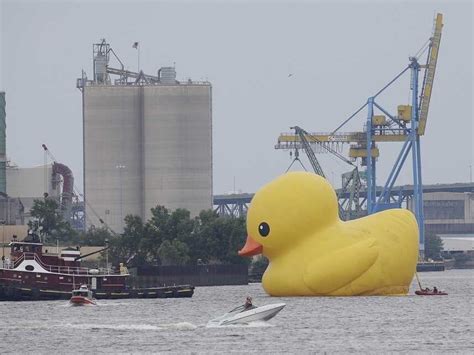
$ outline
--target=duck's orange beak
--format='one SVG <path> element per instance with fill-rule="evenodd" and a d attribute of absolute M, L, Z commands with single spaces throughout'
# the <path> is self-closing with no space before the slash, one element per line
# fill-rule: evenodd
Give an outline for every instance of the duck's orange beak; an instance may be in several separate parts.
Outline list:
<path fill-rule="evenodd" d="M 261 254 L 263 250 L 263 246 L 252 239 L 251 236 L 247 236 L 247 238 L 246 242 L 244 246 L 238 253 L 239 256 L 251 256 Z"/>

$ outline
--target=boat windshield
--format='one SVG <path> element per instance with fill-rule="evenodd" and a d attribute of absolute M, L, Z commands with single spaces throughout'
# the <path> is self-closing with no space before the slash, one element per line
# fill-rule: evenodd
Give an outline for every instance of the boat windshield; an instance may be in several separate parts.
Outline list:
<path fill-rule="evenodd" d="M 73 292 L 73 296 L 77 296 L 88 297 L 88 291 L 78 290 L 74 291 Z"/>
<path fill-rule="evenodd" d="M 233 309 L 229 312 L 227 313 L 236 313 L 241 312 L 245 310 L 246 310 L 244 305 L 240 305 L 242 306 L 239 306 Z"/>

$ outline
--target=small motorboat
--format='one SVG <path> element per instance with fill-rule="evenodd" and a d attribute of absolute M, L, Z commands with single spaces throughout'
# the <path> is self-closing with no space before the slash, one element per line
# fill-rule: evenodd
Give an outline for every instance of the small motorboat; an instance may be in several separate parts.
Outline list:
<path fill-rule="evenodd" d="M 429 296 L 434 296 L 447 295 L 449 294 L 444 291 L 438 290 L 437 287 L 433 287 L 433 289 L 425 288 L 423 288 L 417 273 L 416 271 L 415 274 L 419 286 L 419 290 L 416 290 L 415 293 L 416 295 Z"/>
<path fill-rule="evenodd" d="M 275 304 L 272 304 L 259 307 L 254 307 L 246 309 L 244 305 L 237 307 L 224 315 L 213 320 L 209 321 L 208 325 L 215 326 L 229 325 L 236 324 L 246 324 L 257 321 L 268 321 L 279 313 L 286 305 L 285 303 L 279 303 Z"/>
<path fill-rule="evenodd" d="M 423 289 L 421 290 L 416 290 L 415 293 L 416 295 L 429 296 L 434 296 L 447 295 L 449 294 L 444 291 L 436 291 Z"/>
<path fill-rule="evenodd" d="M 96 301 L 93 297 L 93 293 L 92 292 L 88 287 L 87 285 L 81 285 L 80 288 L 72 291 L 72 295 L 70 300 L 70 304 L 75 306 L 90 305 L 96 305 Z"/>

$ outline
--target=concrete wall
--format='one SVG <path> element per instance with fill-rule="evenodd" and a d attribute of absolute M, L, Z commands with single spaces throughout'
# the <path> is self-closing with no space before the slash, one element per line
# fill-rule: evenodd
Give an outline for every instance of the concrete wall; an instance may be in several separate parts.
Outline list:
<path fill-rule="evenodd" d="M 15 234 L 19 240 L 22 240 L 27 236 L 28 232 L 28 226 L 26 225 L 0 225 L 0 243 L 3 243 L 3 239 L 7 245 L 12 239 Z"/>
<path fill-rule="evenodd" d="M 442 234 L 457 234 L 474 233 L 474 193 L 437 192 L 424 194 L 425 229 L 427 233 Z"/>
<path fill-rule="evenodd" d="M 47 192 L 50 197 L 59 199 L 61 191 L 60 188 L 60 184 L 53 184 L 52 164 L 28 168 L 7 167 L 6 171 L 7 187 L 7 193 L 10 197 L 19 199 L 24 208 L 25 223 L 27 223 L 30 217 L 29 211 L 33 204 L 34 200 L 44 198 L 44 193 Z"/>
<path fill-rule="evenodd" d="M 122 218 L 128 214 L 141 215 L 141 178 L 142 174 L 140 161 L 142 137 L 139 127 L 139 115 L 140 105 L 137 87 L 119 86 L 87 86 L 84 91 L 84 177 L 87 223 L 88 228 L 91 224 L 100 225 L 98 215 L 116 231 L 120 231 Z"/>
<path fill-rule="evenodd" d="M 426 224 L 447 223 L 474 223 L 474 193 L 463 193 L 441 192 L 424 194 L 425 220 Z M 428 209 L 436 213 L 429 213 Z"/>
<path fill-rule="evenodd" d="M 24 210 L 24 206 L 22 202 L 19 198 L 12 198 L 3 194 L 0 194 L 0 222 L 9 225 L 17 225 L 24 224 L 25 222 Z"/>
<path fill-rule="evenodd" d="M 159 203 L 173 210 L 177 208 L 187 208 L 193 215 L 197 215 L 202 209 L 212 208 L 212 133 L 211 110 L 211 86 L 203 86 L 183 85 L 181 86 L 162 86 L 146 87 L 145 92 L 145 110 L 144 135 L 145 147 L 144 154 L 145 180 L 144 184 L 146 192 L 144 198 L 145 219 L 150 217 L 150 209 L 154 207 Z"/>
<path fill-rule="evenodd" d="M 26 198 L 33 197 L 44 198 L 44 192 L 47 192 L 51 196 L 58 197 L 60 193 L 59 185 L 56 189 L 53 189 L 52 178 L 53 178 L 52 171 L 52 164 L 28 168 L 8 167 L 6 171 L 7 183 L 7 194 L 12 197 Z"/>
<path fill-rule="evenodd" d="M 474 252 L 474 234 L 439 234 L 439 235 L 443 242 L 443 250 L 449 252 L 463 252 L 467 251 L 470 252 Z"/>
<path fill-rule="evenodd" d="M 129 214 L 137 215 L 146 220 L 150 217 L 150 209 L 159 204 L 171 209 L 182 208 L 189 209 L 193 215 L 212 207 L 212 133 L 211 88 L 210 84 L 198 84 L 189 83 L 176 85 L 146 85 L 142 86 L 92 85 L 85 86 L 83 91 L 84 109 L 84 174 L 87 226 L 100 224 L 93 210 L 116 232 L 121 232 L 123 227 L 122 218 Z"/>

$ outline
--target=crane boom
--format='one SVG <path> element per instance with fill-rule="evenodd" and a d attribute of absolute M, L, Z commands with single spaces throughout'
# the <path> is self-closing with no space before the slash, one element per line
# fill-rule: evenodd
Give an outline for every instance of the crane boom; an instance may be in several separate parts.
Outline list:
<path fill-rule="evenodd" d="M 299 139 L 300 143 L 300 147 L 304 149 L 316 174 L 325 177 L 324 173 L 309 142 L 318 144 L 330 153 L 342 160 L 346 163 L 354 167 L 354 169 L 347 180 L 343 185 L 341 191 L 343 194 L 349 192 L 350 196 L 347 202 L 346 210 L 339 200 L 338 203 L 339 215 L 344 220 L 348 220 L 352 217 L 359 217 L 361 207 L 359 201 L 359 192 L 361 188 L 361 183 L 358 168 L 349 160 L 323 142 L 319 141 L 318 138 L 310 134 L 299 126 L 289 127 L 294 130 L 296 135 Z"/>
<path fill-rule="evenodd" d="M 420 104 L 418 132 L 419 135 L 424 135 L 426 126 L 428 113 L 434 78 L 436 70 L 439 49 L 443 24 L 442 22 L 443 18 L 442 14 L 438 13 L 436 17 L 433 35 L 430 40 L 430 46 L 425 73 L 421 96 L 421 104 Z"/>
<path fill-rule="evenodd" d="M 334 134 L 319 132 L 313 132 L 306 137 L 309 143 L 322 143 L 321 146 L 325 143 L 361 143 L 365 142 L 366 136 L 366 132 L 358 132 L 340 133 L 338 132 Z M 372 140 L 375 142 L 404 142 L 406 139 L 406 134 L 400 129 L 393 129 L 382 134 L 376 134 L 372 135 Z M 278 142 L 275 146 L 275 149 L 290 149 L 299 148 L 300 138 L 292 133 L 281 133 L 278 138 Z"/>
<path fill-rule="evenodd" d="M 300 139 L 303 148 L 312 166 L 315 173 L 325 178 L 325 175 L 321 167 L 311 146 L 306 137 L 308 134 L 306 131 L 301 128 L 297 126 L 293 127 L 289 127 L 295 130 L 295 135 L 298 135 Z"/>
<path fill-rule="evenodd" d="M 300 127 L 298 126 L 293 126 L 295 127 L 290 127 L 290 128 L 295 130 L 295 134 L 299 136 L 301 142 L 303 142 L 303 140 L 308 144 L 310 143 L 308 142 L 320 144 L 320 146 L 328 152 L 332 154 L 340 159 L 346 163 L 355 167 L 355 165 L 349 160 L 335 150 L 331 148 L 317 137 L 314 135 L 309 133 Z"/>

